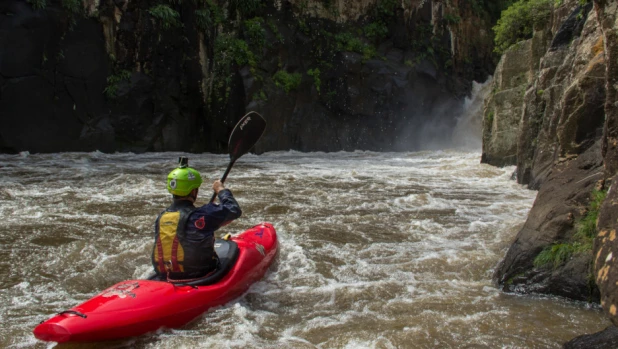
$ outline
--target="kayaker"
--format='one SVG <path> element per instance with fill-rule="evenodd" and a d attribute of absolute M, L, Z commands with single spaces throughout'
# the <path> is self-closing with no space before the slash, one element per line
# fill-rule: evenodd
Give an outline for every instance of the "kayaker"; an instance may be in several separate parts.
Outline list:
<path fill-rule="evenodd" d="M 155 241 L 152 254 L 152 261 L 155 271 L 160 279 L 182 280 L 199 278 L 207 275 L 216 269 L 218 262 L 218 258 L 214 249 L 215 238 L 214 232 L 221 227 L 240 217 L 242 212 L 231 191 L 225 188 L 221 181 L 217 180 L 211 185 L 221 204 L 210 203 L 197 207 L 194 204 L 197 198 L 202 179 L 198 171 L 188 166 L 188 161 L 187 157 L 180 157 L 179 162 L 179 167 L 168 174 L 167 181 L 167 189 L 173 196 L 172 204 L 157 217 L 154 230 Z"/>

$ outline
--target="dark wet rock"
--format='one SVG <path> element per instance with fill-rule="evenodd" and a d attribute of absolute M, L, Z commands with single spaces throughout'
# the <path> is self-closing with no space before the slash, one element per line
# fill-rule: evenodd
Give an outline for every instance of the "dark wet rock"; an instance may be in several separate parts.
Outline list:
<path fill-rule="evenodd" d="M 596 333 L 579 336 L 564 344 L 562 349 L 614 349 L 618 348 L 618 328 L 614 326 L 610 326 L 602 331 Z"/>
<path fill-rule="evenodd" d="M 585 5 L 576 7 L 569 16 L 566 21 L 564 21 L 555 35 L 550 46 L 550 50 L 555 50 L 562 46 L 569 45 L 573 41 L 575 37 L 579 36 L 583 28 L 583 26 L 593 5 L 593 2 L 587 2 Z"/>
<path fill-rule="evenodd" d="M 572 241 L 575 231 L 575 221 L 582 217 L 592 191 L 603 172 L 599 141 L 595 146 L 576 158 L 564 160 L 553 167 L 552 172 L 541 187 L 526 222 L 495 272 L 494 279 L 505 291 L 525 293 L 540 293 L 557 295 L 584 301 L 599 301 L 598 290 L 590 283 L 592 272 L 592 252 L 582 255 L 576 255 L 565 264 L 555 267 L 551 265 L 535 268 L 533 261 L 543 249 L 555 243 Z"/>

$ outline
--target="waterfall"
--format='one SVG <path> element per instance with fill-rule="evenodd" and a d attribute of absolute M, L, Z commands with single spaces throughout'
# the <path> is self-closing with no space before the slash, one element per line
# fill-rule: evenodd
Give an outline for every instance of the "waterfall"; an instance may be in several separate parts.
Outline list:
<path fill-rule="evenodd" d="M 457 122 L 452 134 L 452 145 L 457 148 L 474 149 L 481 149 L 482 145 L 482 126 L 484 102 L 490 90 L 492 76 L 483 83 L 473 82 L 473 89 L 470 97 L 465 99 L 462 114 L 456 118 Z"/>

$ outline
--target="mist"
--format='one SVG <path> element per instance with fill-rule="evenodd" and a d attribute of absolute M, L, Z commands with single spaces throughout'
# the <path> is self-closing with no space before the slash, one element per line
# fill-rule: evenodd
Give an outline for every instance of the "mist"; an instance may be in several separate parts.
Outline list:
<path fill-rule="evenodd" d="M 484 101 L 490 89 L 492 77 L 482 83 L 474 82 L 470 96 L 465 98 L 463 102 L 459 100 L 449 100 L 439 104 L 428 115 L 414 118 L 414 123 L 403 127 L 398 139 L 402 140 L 396 145 L 396 149 L 433 150 L 438 150 L 455 148 L 476 151 L 480 151 L 482 147 L 482 125 Z"/>

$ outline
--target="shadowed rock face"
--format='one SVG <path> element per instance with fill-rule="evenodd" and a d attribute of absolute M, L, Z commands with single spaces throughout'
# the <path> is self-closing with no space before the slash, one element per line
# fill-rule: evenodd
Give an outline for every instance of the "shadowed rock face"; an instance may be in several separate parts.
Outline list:
<path fill-rule="evenodd" d="M 236 63 L 236 57 L 220 55 L 214 47 L 223 34 L 252 41 L 242 18 L 234 10 L 221 26 L 198 29 L 197 9 L 204 4 L 188 1 L 169 4 L 179 15 L 178 24 L 165 28 L 164 22 L 151 14 L 152 2 L 144 0 L 84 1 L 84 10 L 74 14 L 66 10 L 61 0 L 48 0 L 44 9 L 35 9 L 24 0 L 5 0 L 0 3 L 0 120 L 0 152 L 114 151 L 225 151 L 229 133 L 237 120 L 250 110 L 260 111 L 270 123 L 267 132 L 256 148 L 257 152 L 294 149 L 308 151 L 367 150 L 409 150 L 448 144 L 457 113 L 470 89 L 472 80 L 484 80 L 493 69 L 491 22 L 474 14 L 470 5 L 454 3 L 449 8 L 441 1 L 411 1 L 387 9 L 386 37 L 362 41 L 377 50 L 370 58 L 337 45 L 334 36 L 343 32 L 360 33 L 374 19 L 376 1 L 332 2 L 342 10 L 338 17 L 320 1 L 308 3 L 308 8 L 297 2 L 267 2 L 259 11 L 265 20 L 260 23 L 266 44 L 260 48 L 251 47 L 257 64 Z M 300 75 L 300 85 L 286 92 L 273 78 L 280 71 Z M 460 21 L 446 21 L 446 13 Z M 308 71 L 317 68 L 320 73 L 309 76 Z M 220 72 L 221 65 L 229 65 L 226 72 Z"/>
<path fill-rule="evenodd" d="M 107 55 L 104 48 L 103 36 L 97 23 L 89 20 L 80 20 L 71 31 L 66 30 L 71 22 L 69 16 L 59 9 L 51 9 L 44 15 L 34 10 L 26 2 L 6 1 L 0 5 L 0 26 L 1 34 L 0 73 L 2 77 L 0 101 L 0 120 L 3 126 L 0 130 L 0 147 L 9 150 L 35 149 L 39 150 L 64 151 L 81 147 L 90 148 L 88 144 L 92 138 L 79 142 L 82 133 L 88 133 L 88 125 L 96 126 L 104 103 L 102 92 L 108 71 Z M 105 138 L 104 134 L 94 135 L 90 136 Z"/>
<path fill-rule="evenodd" d="M 527 85 L 522 104 L 518 129 L 516 159 L 518 181 L 539 190 L 538 195 L 527 221 L 495 272 L 495 281 L 506 291 L 546 293 L 595 302 L 599 300 L 614 324 L 618 326 L 618 270 L 615 265 L 618 254 L 618 240 L 615 235 L 618 224 L 618 190 L 616 184 L 618 165 L 618 107 L 615 102 L 618 98 L 618 45 L 617 26 L 618 4 L 614 1 L 595 1 L 582 7 L 578 1 L 567 1 L 556 10 L 550 25 L 544 29 L 544 35 L 549 34 L 545 52 L 539 60 L 538 69 L 531 70 L 535 77 Z M 536 265 L 532 263 L 542 251 L 553 246 L 577 242 L 577 223 L 591 210 L 592 190 L 606 190 L 607 194 L 598 212 L 597 233 L 592 250 L 577 251 L 566 261 L 552 265 Z M 606 348 L 608 343 L 618 343 L 616 329 L 608 329 L 594 337 L 578 338 L 564 347 L 575 348 L 604 343 L 593 347 Z"/>
<path fill-rule="evenodd" d="M 100 5 L 100 17 L 86 17 L 68 12 L 51 0 L 45 9 L 35 10 L 23 1 L 6 0 L 1 5 L 2 50 L 0 54 L 0 72 L 2 79 L 0 102 L 0 121 L 4 125 L 0 131 L 0 148 L 6 151 L 56 152 L 61 151 L 106 151 L 127 150 L 132 151 L 198 149 L 204 137 L 200 132 L 203 128 L 195 117 L 200 110 L 202 95 L 187 89 L 186 77 L 194 72 L 189 63 L 182 64 L 183 53 L 178 50 L 177 38 L 170 33 L 161 33 L 160 38 L 154 34 L 151 19 L 143 17 L 137 1 L 123 7 L 123 16 L 114 17 L 114 7 L 108 3 Z M 126 69 L 127 77 L 111 84 L 109 77 L 118 76 Z M 114 88 L 113 97 L 106 96 L 104 90 Z M 155 68 L 158 74 L 150 74 Z"/>

